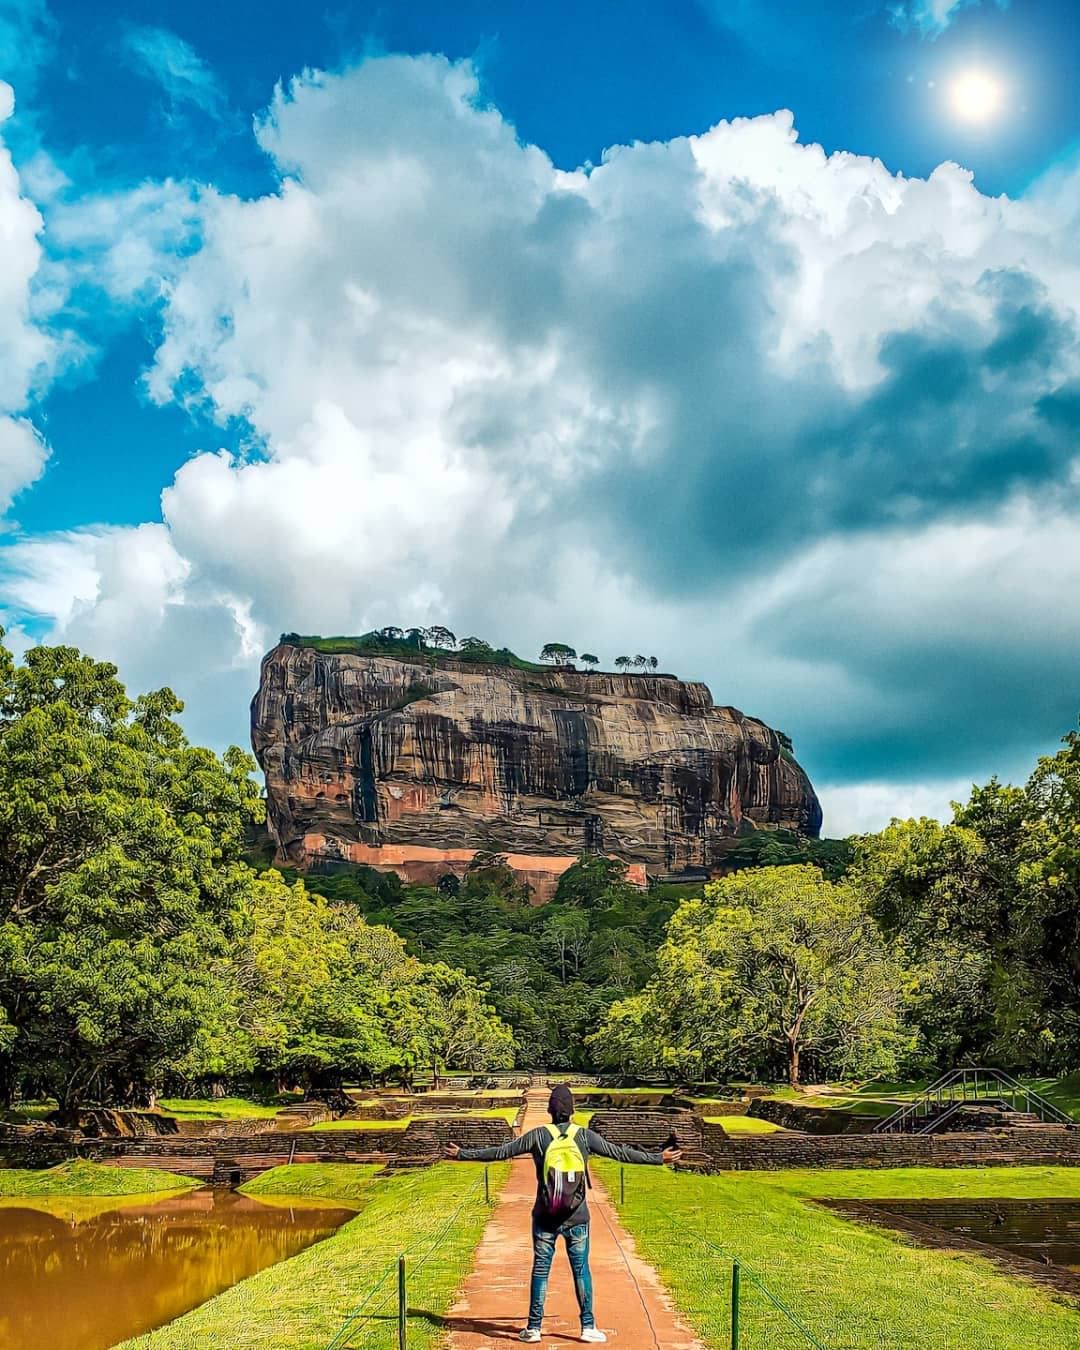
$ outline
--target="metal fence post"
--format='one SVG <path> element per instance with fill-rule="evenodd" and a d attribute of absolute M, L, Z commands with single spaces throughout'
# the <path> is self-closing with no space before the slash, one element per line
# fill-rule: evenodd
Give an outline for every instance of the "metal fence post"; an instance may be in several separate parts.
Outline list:
<path fill-rule="evenodd" d="M 399 1350 L 407 1350 L 407 1315 L 406 1292 L 406 1268 L 404 1254 L 398 1259 L 398 1340 Z"/>
<path fill-rule="evenodd" d="M 732 1267 L 731 1294 L 731 1350 L 739 1350 L 740 1330 L 740 1305 L 741 1271 L 739 1260 L 734 1260 Z"/>
<path fill-rule="evenodd" d="M 620 1165 L 620 1205 L 625 1205 L 625 1167 Z"/>
<path fill-rule="evenodd" d="M 484 1177 L 484 1194 L 485 1204 L 490 1205 L 489 1167 L 485 1164 Z"/>

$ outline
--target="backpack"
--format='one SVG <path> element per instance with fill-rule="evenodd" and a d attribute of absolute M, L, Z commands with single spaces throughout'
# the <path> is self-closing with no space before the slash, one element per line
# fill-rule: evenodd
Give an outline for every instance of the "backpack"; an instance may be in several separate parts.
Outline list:
<path fill-rule="evenodd" d="M 543 1156 L 541 1199 L 545 1212 L 550 1219 L 558 1223 L 566 1220 L 585 1199 L 585 1187 L 589 1184 L 586 1161 L 575 1137 L 579 1127 L 571 1122 L 559 1125 L 551 1124 L 546 1126 L 552 1137 Z"/>

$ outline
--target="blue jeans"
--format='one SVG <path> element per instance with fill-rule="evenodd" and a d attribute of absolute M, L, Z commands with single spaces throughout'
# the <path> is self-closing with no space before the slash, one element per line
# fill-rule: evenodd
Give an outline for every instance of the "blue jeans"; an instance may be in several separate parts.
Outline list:
<path fill-rule="evenodd" d="M 592 1303 L 593 1294 L 589 1258 L 590 1234 L 589 1223 L 562 1225 L 557 1231 L 547 1231 L 534 1224 L 532 1232 L 534 1253 L 531 1279 L 528 1327 L 537 1330 L 541 1329 L 549 1275 L 559 1235 L 564 1238 L 580 1311 L 582 1330 L 595 1326 Z"/>

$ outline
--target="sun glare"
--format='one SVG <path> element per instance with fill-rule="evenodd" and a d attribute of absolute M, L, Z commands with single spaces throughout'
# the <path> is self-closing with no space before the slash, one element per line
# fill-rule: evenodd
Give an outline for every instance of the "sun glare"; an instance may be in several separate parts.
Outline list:
<path fill-rule="evenodd" d="M 955 77 L 949 87 L 949 98 L 953 112 L 963 120 L 972 123 L 981 123 L 989 121 L 1000 110 L 1003 94 L 1001 82 L 991 74 L 982 70 L 968 70 Z"/>

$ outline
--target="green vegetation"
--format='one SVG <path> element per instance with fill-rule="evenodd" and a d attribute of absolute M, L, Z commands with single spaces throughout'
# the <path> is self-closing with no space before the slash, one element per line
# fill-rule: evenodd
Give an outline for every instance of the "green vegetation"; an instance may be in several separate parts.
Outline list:
<path fill-rule="evenodd" d="M 1080 1196 L 1080 1169 L 976 1169 L 741 1173 L 718 1176 L 676 1175 L 643 1167 L 627 1171 L 625 1204 L 619 1210 L 642 1255 L 655 1264 L 682 1312 L 712 1348 L 729 1346 L 730 1253 L 739 1256 L 830 1350 L 876 1350 L 880 1346 L 918 1346 L 920 1350 L 951 1350 L 960 1345 L 1026 1350 L 1039 1345 L 1076 1345 L 1078 1337 L 1075 1306 L 1053 1293 L 1008 1276 L 982 1258 L 921 1248 L 886 1230 L 850 1222 L 809 1202 L 813 1197 L 902 1198 Z M 792 1350 L 806 1344 L 744 1274 L 741 1344 L 751 1349 Z M 596 1166 L 613 1196 L 618 1195 L 616 1166 L 598 1159 Z"/>
<path fill-rule="evenodd" d="M 258 875 L 243 861 L 248 829 L 264 815 L 249 756 L 234 748 L 219 756 L 188 744 L 175 717 L 182 707 L 168 689 L 130 700 L 111 665 L 95 662 L 71 648 L 32 647 L 20 667 L 0 644 L 0 1107 L 22 1098 L 56 1097 L 63 1118 L 73 1120 L 88 1101 L 141 1106 L 180 1083 L 258 1079 L 265 1085 L 334 1088 L 347 1076 L 360 1081 L 447 1063 L 474 1070 L 510 1064 L 512 1037 L 485 1000 L 482 988 L 462 971 L 411 957 L 392 931 L 366 923 L 355 905 L 337 906 L 270 871 Z"/>
<path fill-rule="evenodd" d="M 1044 1077 L 1028 1078 L 1022 1079 L 1023 1083 L 1049 1100 L 1061 1110 L 1080 1122 L 1080 1071 L 1059 1079 Z"/>
<path fill-rule="evenodd" d="M 554 900 L 542 907 L 533 906 L 519 879 L 498 855 L 480 853 L 461 882 L 449 875 L 438 887 L 403 884 L 398 877 L 359 867 L 330 876 L 309 876 L 304 881 L 339 907 L 353 904 L 369 923 L 387 926 L 403 937 L 408 952 L 421 960 L 459 969 L 483 984 L 499 1019 L 513 1029 L 518 1063 L 568 1068 L 589 1068 L 585 1038 L 599 1026 L 612 1002 L 642 986 L 653 970 L 655 952 L 676 902 L 626 883 L 622 864 L 603 856 L 586 855 L 562 876 Z"/>
<path fill-rule="evenodd" d="M 733 1135 L 756 1134 L 765 1134 L 783 1132 L 781 1127 L 769 1121 L 756 1117 L 733 1115 L 724 1116 L 707 1116 L 703 1118 L 709 1123 L 721 1125 L 725 1132 Z"/>
<path fill-rule="evenodd" d="M 399 1130 L 404 1131 L 410 1122 L 410 1118 L 382 1120 L 371 1120 L 351 1119 L 346 1117 L 334 1120 L 322 1121 L 310 1127 L 312 1131 L 358 1130 L 365 1131 L 388 1130 Z"/>
<path fill-rule="evenodd" d="M 793 1087 L 799 1083 L 802 1057 L 809 1052 L 833 1070 L 862 1072 L 891 1067 L 902 1041 L 898 1012 L 903 974 L 859 896 L 847 883 L 830 883 L 816 867 L 802 865 L 749 870 L 706 885 L 704 900 L 684 902 L 669 925 L 655 974 L 643 992 L 617 1003 L 590 1043 L 601 1064 L 631 1073 L 670 1072 L 691 1079 L 719 1078 L 751 1068 L 763 1074 L 780 1061 Z"/>
<path fill-rule="evenodd" d="M 1080 739 L 1072 733 L 1020 789 L 992 781 L 956 808 L 951 824 L 908 820 L 856 841 L 807 841 L 772 831 L 746 836 L 727 856 L 732 874 L 703 886 L 629 886 L 620 862 L 587 853 L 562 876 L 553 902 L 538 908 L 500 855 L 479 852 L 465 877 L 417 887 L 363 868 L 306 881 L 246 865 L 252 828 L 263 815 L 249 757 L 233 747 L 221 757 L 186 742 L 168 689 L 131 700 L 111 667 L 65 647 L 33 647 L 20 667 L 0 645 L 0 1110 L 53 1097 L 65 1121 L 91 1102 L 142 1107 L 166 1093 L 166 1111 L 186 1119 L 273 1115 L 282 1090 L 335 1094 L 344 1082 L 386 1082 L 451 1067 L 477 1072 L 518 1063 L 567 1070 L 602 1068 L 671 1082 L 743 1077 L 824 1080 L 872 1073 L 925 1078 L 960 1062 L 987 1061 L 1049 1081 L 1076 1069 L 1080 1044 Z M 385 629 L 353 639 L 294 639 L 302 644 L 518 662 L 485 642 L 437 628 Z M 880 1090 L 822 1103 L 835 1109 L 885 1111 L 890 1099 Z M 1051 1089 L 1065 1109 L 1080 1110 L 1077 1080 Z M 549 644 L 549 659 L 565 657 L 566 644 Z"/>
<path fill-rule="evenodd" d="M 738 871 L 748 868 L 786 866 L 807 863 L 817 866 L 830 881 L 841 881 L 853 859 L 855 851 L 854 841 L 847 839 L 815 839 L 803 837 L 786 830 L 755 831 L 743 837 L 724 857 L 725 870 Z M 783 733 L 776 733 L 784 740 Z"/>
<path fill-rule="evenodd" d="M 238 1188 L 241 1193 L 259 1197 L 281 1197 L 300 1196 L 338 1201 L 367 1199 L 374 1179 L 381 1169 L 379 1164 L 351 1164 L 309 1163 L 305 1164 L 287 1164 L 270 1169 L 253 1178 Z"/>
<path fill-rule="evenodd" d="M 403 1251 L 411 1253 L 409 1347 L 420 1350 L 440 1344 L 443 1334 L 439 1324 L 466 1274 L 490 1212 L 483 1202 L 482 1180 L 473 1169 L 448 1164 L 388 1177 L 362 1176 L 346 1199 L 363 1203 L 359 1214 L 330 1237 L 285 1262 L 258 1273 L 163 1328 L 125 1344 L 125 1350 L 203 1350 L 208 1346 L 229 1346 L 231 1350 L 325 1350 L 348 1316 L 361 1307 L 381 1279 L 379 1290 L 366 1306 L 376 1320 L 357 1324 L 352 1344 L 388 1345 L 396 1304 L 395 1258 Z M 360 1173 L 360 1167 L 316 1167 L 308 1165 L 272 1172 L 243 1188 L 250 1194 L 269 1194 L 269 1188 L 293 1185 L 292 1174 L 303 1173 L 301 1195 L 338 1199 L 338 1172 Z M 490 1169 L 493 1186 L 500 1189 L 510 1168 L 505 1164 Z"/>
<path fill-rule="evenodd" d="M 498 666 L 541 673 L 551 666 L 569 664 L 579 659 L 588 670 L 599 665 L 599 657 L 584 651 L 579 658 L 574 648 L 563 642 L 549 642 L 543 646 L 538 663 L 522 659 L 507 648 L 494 648 L 484 639 L 470 635 L 459 640 L 448 628 L 437 625 L 429 628 L 417 627 L 406 629 L 390 626 L 360 635 L 324 637 L 290 632 L 280 634 L 282 644 L 313 650 L 326 655 L 378 655 L 414 661 L 426 659 L 434 663 L 441 658 L 477 664 Z M 656 672 L 660 663 L 656 657 L 639 655 L 635 657 L 618 657 L 614 665 L 622 672 L 633 666 Z"/>
<path fill-rule="evenodd" d="M 317 1131 L 357 1129 L 364 1130 L 389 1129 L 404 1129 L 412 1120 L 427 1121 L 438 1119 L 474 1119 L 479 1118 L 502 1119 L 511 1125 L 516 1118 L 518 1107 L 481 1109 L 465 1112 L 416 1112 L 412 1116 L 396 1120 L 360 1120 L 347 1117 L 318 1123 L 311 1128 Z"/>
<path fill-rule="evenodd" d="M 87 1160 L 76 1159 L 49 1169 L 31 1170 L 0 1168 L 0 1196 L 124 1196 L 179 1191 L 201 1185 L 197 1180 L 154 1168 L 125 1168 L 101 1165 Z"/>
<path fill-rule="evenodd" d="M 288 1107 L 284 1105 L 270 1105 L 239 1097 L 203 1098 L 169 1098 L 159 1099 L 156 1108 L 163 1115 L 179 1119 L 204 1120 L 255 1118 L 272 1119 Z"/>
<path fill-rule="evenodd" d="M 442 642 L 427 635 L 434 630 L 385 628 L 357 636 L 338 636 L 328 637 L 283 633 L 279 641 L 289 645 L 314 650 L 326 655 L 379 655 L 411 660 L 444 658 L 476 664 L 498 666 L 543 673 L 549 668 L 543 664 L 524 660 L 506 648 L 495 649 L 481 638 L 467 637 L 457 641 L 449 630 L 436 630 L 442 637 Z"/>

